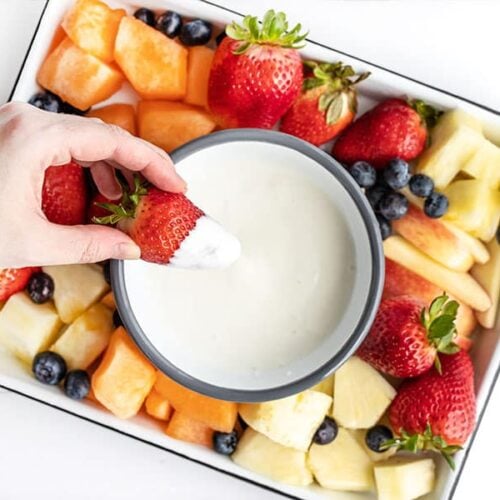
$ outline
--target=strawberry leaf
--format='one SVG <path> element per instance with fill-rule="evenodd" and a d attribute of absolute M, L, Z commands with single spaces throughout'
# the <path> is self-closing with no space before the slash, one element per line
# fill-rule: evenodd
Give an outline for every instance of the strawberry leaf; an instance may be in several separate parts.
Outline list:
<path fill-rule="evenodd" d="M 429 129 L 435 126 L 438 120 L 443 113 L 443 111 L 439 110 L 419 99 L 415 99 L 413 100 L 409 100 L 408 103 L 420 116 L 422 120 Z"/>
<path fill-rule="evenodd" d="M 341 93 L 339 91 L 335 96 L 331 103 L 329 104 L 326 115 L 326 121 L 327 125 L 331 125 L 337 122 L 341 117 L 343 113 L 344 107 L 344 100 Z"/>
<path fill-rule="evenodd" d="M 318 109 L 321 111 L 326 111 L 337 95 L 336 93 L 325 93 L 320 96 L 320 97 L 318 101 Z"/>

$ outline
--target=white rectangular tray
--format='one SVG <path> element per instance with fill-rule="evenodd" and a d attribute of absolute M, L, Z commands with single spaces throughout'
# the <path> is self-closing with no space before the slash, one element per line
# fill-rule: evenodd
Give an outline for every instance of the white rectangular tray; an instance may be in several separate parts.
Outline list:
<path fill-rule="evenodd" d="M 207 449 L 172 439 L 165 435 L 149 420 L 142 415 L 128 421 L 120 420 L 90 402 L 81 403 L 70 400 L 57 388 L 42 386 L 34 380 L 28 368 L 0 349 L 0 386 L 14 392 L 160 448 L 184 458 L 207 466 L 221 473 L 227 474 L 290 498 L 344 500 L 373 498 L 369 495 L 329 491 L 315 486 L 304 488 L 292 487 L 277 483 L 238 467 L 229 460 Z M 369 79 L 360 85 L 360 113 L 385 97 L 402 96 L 419 97 L 443 110 L 458 107 L 482 119 L 488 139 L 500 144 L 500 112 L 404 76 L 338 51 L 310 39 L 303 53 L 306 58 L 330 61 L 340 60 L 351 65 L 358 71 L 368 71 L 372 73 Z M 34 36 L 11 95 L 11 100 L 27 101 L 32 94 L 38 90 L 35 78 L 37 70 L 46 54 L 53 35 L 65 12 L 74 0 L 47 0 Z M 472 354 L 476 370 L 476 383 L 479 426 L 494 385 L 500 371 L 499 325 L 494 330 L 477 332 Z M 200 17 L 221 26 L 241 17 L 241 14 L 206 0 L 142 0 L 140 5 L 158 10 L 173 9 L 185 16 Z M 439 459 L 438 483 L 434 492 L 425 498 L 429 500 L 444 500 L 452 497 L 469 450 L 474 440 L 475 432 L 464 450 L 456 457 L 457 469 L 453 473 Z M 125 87 L 111 101 L 134 101 L 133 93 Z M 127 0 L 104 0 L 111 5 L 128 6 L 130 13 L 137 3 Z"/>

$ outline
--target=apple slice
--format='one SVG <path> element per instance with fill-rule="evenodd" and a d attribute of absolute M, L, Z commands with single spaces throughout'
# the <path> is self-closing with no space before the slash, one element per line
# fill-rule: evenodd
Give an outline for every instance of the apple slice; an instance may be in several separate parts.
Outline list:
<path fill-rule="evenodd" d="M 464 231 L 454 224 L 445 220 L 440 221 L 453 233 L 466 245 L 474 258 L 475 262 L 483 264 L 489 260 L 490 256 L 488 250 L 483 242 Z"/>
<path fill-rule="evenodd" d="M 479 311 L 486 311 L 491 305 L 491 301 L 488 295 L 478 282 L 467 273 L 454 271 L 447 268 L 432 259 L 416 248 L 400 236 L 392 236 L 384 241 L 384 252 L 387 257 L 392 260 L 411 270 L 420 276 L 433 283 L 441 289 L 448 292 L 462 302 Z"/>

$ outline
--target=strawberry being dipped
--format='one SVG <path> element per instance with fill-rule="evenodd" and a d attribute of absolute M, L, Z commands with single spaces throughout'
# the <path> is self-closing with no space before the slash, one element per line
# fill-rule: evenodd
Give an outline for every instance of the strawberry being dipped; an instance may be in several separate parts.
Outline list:
<path fill-rule="evenodd" d="M 162 191 L 149 185 L 136 176 L 134 191 L 125 187 L 121 201 L 115 203 L 104 203 L 97 206 L 107 209 L 110 215 L 94 219 L 94 222 L 105 224 L 117 224 L 118 228 L 128 234 L 141 249 L 141 258 L 146 261 L 180 268 L 193 269 L 226 268 L 239 258 L 241 250 L 239 241 L 219 224 L 206 215 L 183 194 Z"/>
<path fill-rule="evenodd" d="M 246 16 L 240 26 L 234 22 L 226 27 L 226 36 L 216 50 L 211 69 L 208 87 L 208 106 L 220 126 L 224 128 L 251 127 L 271 129 L 288 109 L 300 92 L 303 80 L 302 60 L 296 49 L 302 47 L 306 35 L 300 34 L 300 23 L 289 31 L 285 13 L 270 10 L 265 14 L 261 27 L 256 17 Z"/>
<path fill-rule="evenodd" d="M 440 374 L 435 367 L 420 377 L 406 381 L 401 386 L 389 409 L 389 418 L 393 429 L 398 437 L 391 443 L 402 449 L 415 452 L 424 449 L 432 449 L 441 452 L 453 469 L 454 465 L 451 456 L 463 445 L 473 430 L 475 421 L 475 403 L 473 366 L 469 356 L 464 350 L 455 354 L 442 356 L 441 361 L 442 370 Z"/>
<path fill-rule="evenodd" d="M 29 280 L 33 273 L 40 271 L 40 267 L 26 267 L 24 268 L 16 268 L 18 269 L 8 268 L 0 269 L 0 302 L 6 301 L 10 296 L 26 288 Z"/>
<path fill-rule="evenodd" d="M 366 161 L 377 168 L 383 168 L 392 158 L 399 158 L 406 161 L 412 160 L 421 154 L 426 144 L 429 127 L 435 123 L 440 113 L 430 106 L 419 100 L 407 102 L 401 99 L 393 98 L 384 101 L 363 115 L 345 130 L 334 145 L 332 151 L 333 156 L 338 160 L 349 165 L 360 160 Z"/>
<path fill-rule="evenodd" d="M 433 300 L 428 310 L 420 299 L 409 296 L 403 296 L 382 301 L 370 331 L 368 335 L 358 350 L 357 355 L 381 372 L 400 378 L 415 377 L 429 370 L 434 363 L 439 372 L 440 366 L 440 360 L 438 353 L 450 353 L 458 352 L 459 348 L 454 342 L 456 335 L 455 317 L 459 306 L 456 301 L 448 300 L 447 294 L 443 294 Z"/>
<path fill-rule="evenodd" d="M 284 116 L 280 126 L 280 131 L 293 135 L 318 146 L 334 138 L 352 122 L 355 116 L 357 108 L 357 98 L 354 86 L 359 82 L 367 78 L 369 73 L 356 75 L 351 66 L 346 66 L 339 62 L 335 63 L 317 63 L 313 61 L 308 61 L 303 64 L 311 71 L 311 75 L 304 79 L 302 92 Z"/>
<path fill-rule="evenodd" d="M 53 223 L 65 225 L 71 225 L 84 224 L 86 219 L 87 199 L 88 198 L 87 189 L 83 168 L 73 161 L 65 165 L 48 167 L 46 171 L 42 192 L 42 209 L 48 220 Z"/>

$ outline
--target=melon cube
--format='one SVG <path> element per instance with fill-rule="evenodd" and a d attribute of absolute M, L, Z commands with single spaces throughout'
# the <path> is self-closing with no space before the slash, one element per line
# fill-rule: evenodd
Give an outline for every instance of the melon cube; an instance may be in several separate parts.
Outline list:
<path fill-rule="evenodd" d="M 186 103 L 203 107 L 207 107 L 208 84 L 211 66 L 214 55 L 214 51 L 204 46 L 189 47 L 188 66 L 186 95 L 184 99 Z"/>
<path fill-rule="evenodd" d="M 69 38 L 65 38 L 49 55 L 42 64 L 37 76 L 38 83 L 43 87 L 58 95 L 62 99 L 82 111 L 108 98 L 120 89 L 124 78 L 120 72 L 94 56 L 87 53 L 72 43 Z"/>
<path fill-rule="evenodd" d="M 10 297 L 0 312 L 0 343 L 16 356 L 27 363 L 31 363 L 34 357 L 38 352 L 46 350 L 54 341 L 61 328 L 62 324 L 52 303 L 35 304 L 23 291 Z"/>
<path fill-rule="evenodd" d="M 168 421 L 173 411 L 173 407 L 170 405 L 169 401 L 159 394 L 154 387 L 148 395 L 145 401 L 145 409 L 148 414 L 154 418 L 159 420 Z"/>
<path fill-rule="evenodd" d="M 165 430 L 166 434 L 175 439 L 184 441 L 209 447 L 212 448 L 213 435 L 214 431 L 204 423 L 189 416 L 181 412 L 176 411 L 172 417 Z"/>
<path fill-rule="evenodd" d="M 174 102 L 148 101 L 141 101 L 138 107 L 138 128 L 140 137 L 160 147 L 169 152 L 194 139 L 212 132 L 216 125 L 210 114 L 203 110 L 186 104 Z"/>
<path fill-rule="evenodd" d="M 96 109 L 93 109 L 87 113 L 87 117 L 93 117 L 98 118 L 106 123 L 119 126 L 134 135 L 136 134 L 135 113 L 134 107 L 129 104 L 117 103 L 109 105 Z"/>
<path fill-rule="evenodd" d="M 187 60 L 188 50 L 176 41 L 169 38 L 160 32 L 137 19 L 128 16 L 122 18 L 116 38 L 114 56 L 116 61 L 134 88 L 143 98 L 152 99 L 165 99 L 178 100 L 183 98 L 186 92 L 187 70 Z"/>
<path fill-rule="evenodd" d="M 113 61 L 114 46 L 119 24 L 122 17 L 126 15 L 125 10 L 121 9 L 113 10 L 104 3 L 98 0 L 78 0 L 75 4 L 67 13 L 63 21 L 62 26 L 70 39 L 79 47 L 85 51 L 107 62 Z"/>

